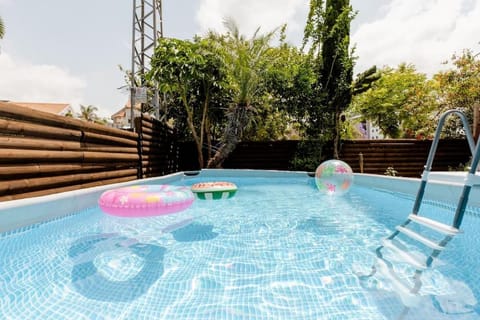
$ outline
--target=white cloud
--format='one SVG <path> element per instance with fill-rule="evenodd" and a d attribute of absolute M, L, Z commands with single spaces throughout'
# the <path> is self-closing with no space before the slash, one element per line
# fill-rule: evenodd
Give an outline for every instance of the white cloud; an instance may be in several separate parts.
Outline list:
<path fill-rule="evenodd" d="M 3 52 L 0 55 L 0 99 L 4 100 L 38 102 L 63 102 L 73 104 L 79 103 L 82 99 L 83 90 L 86 86 L 84 81 L 70 74 L 65 70 L 57 66 L 49 65 L 36 65 L 23 61 L 12 59 L 7 53 Z"/>
<path fill-rule="evenodd" d="M 448 60 L 453 53 L 458 53 L 467 48 L 477 51 L 480 31 L 480 2 L 473 3 L 468 0 L 451 1 L 447 0 L 393 0 L 386 8 L 385 15 L 372 22 L 361 24 L 352 36 L 352 41 L 357 47 L 356 53 L 359 58 L 357 62 L 356 72 L 361 72 L 373 65 L 380 67 L 387 65 L 394 67 L 403 62 L 414 64 L 419 71 L 430 75 L 446 67 L 441 62 Z M 469 7 L 468 11 L 463 9 Z"/>
<path fill-rule="evenodd" d="M 261 27 L 260 32 L 268 32 L 288 22 L 288 31 L 303 34 L 303 29 L 305 21 L 299 21 L 295 19 L 299 12 L 307 12 L 309 0 L 202 0 L 199 7 L 196 17 L 202 33 L 212 29 L 220 32 L 224 31 L 223 24 L 223 19 L 227 17 L 231 17 L 237 22 L 241 33 L 247 36 L 251 36 L 258 27 Z"/>

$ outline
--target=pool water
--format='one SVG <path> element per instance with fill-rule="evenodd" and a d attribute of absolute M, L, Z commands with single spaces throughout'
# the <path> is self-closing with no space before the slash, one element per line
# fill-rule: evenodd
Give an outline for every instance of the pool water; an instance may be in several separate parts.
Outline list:
<path fill-rule="evenodd" d="M 375 250 L 383 239 L 405 220 L 413 205 L 413 197 L 355 185 L 343 197 L 329 197 L 319 193 L 312 178 L 258 178 L 232 177 L 225 180 L 237 183 L 238 191 L 234 198 L 215 201 L 196 200 L 190 208 L 180 213 L 159 217 L 131 219 L 106 216 L 98 207 L 0 236 L 0 319 L 401 319 L 480 319 L 480 286 L 478 275 L 480 271 L 480 215 L 475 210 L 467 212 L 462 227 L 464 232 L 453 240 L 441 255 L 434 268 L 425 272 L 419 305 L 407 309 L 388 280 L 378 276 L 363 280 L 358 277 L 357 272 L 368 271 L 375 260 Z M 454 213 L 449 204 L 428 202 L 422 205 L 421 213 L 448 223 Z M 175 183 L 188 186 L 206 179 L 190 177 Z M 410 271 L 398 263 L 398 272 L 406 274 Z"/>

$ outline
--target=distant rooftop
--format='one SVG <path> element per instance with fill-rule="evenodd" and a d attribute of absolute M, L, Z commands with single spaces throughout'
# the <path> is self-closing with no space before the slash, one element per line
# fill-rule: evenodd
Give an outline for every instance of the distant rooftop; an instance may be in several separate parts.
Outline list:
<path fill-rule="evenodd" d="M 71 108 L 70 104 L 66 103 L 49 103 L 27 102 L 5 101 L 6 103 L 13 104 L 20 106 L 25 107 L 36 110 L 50 113 L 54 114 L 63 115 L 67 114 L 69 111 L 73 112 L 72 108 Z"/>
<path fill-rule="evenodd" d="M 119 110 L 112 115 L 111 117 L 112 119 L 118 117 L 125 117 L 127 111 L 128 112 L 129 112 L 131 104 L 128 100 L 124 107 Z M 136 103 L 134 107 L 135 110 L 141 111 L 141 103 Z"/>

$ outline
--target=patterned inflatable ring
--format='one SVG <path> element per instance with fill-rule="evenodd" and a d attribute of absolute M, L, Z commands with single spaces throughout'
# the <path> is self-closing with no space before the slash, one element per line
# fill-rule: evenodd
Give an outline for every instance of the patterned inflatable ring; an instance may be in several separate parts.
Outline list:
<path fill-rule="evenodd" d="M 234 183 L 228 182 L 204 182 L 195 184 L 191 187 L 191 191 L 195 194 L 198 199 L 207 200 L 211 200 L 226 199 L 231 198 L 235 195 L 237 191 L 237 187 Z"/>
<path fill-rule="evenodd" d="M 103 193 L 100 197 L 98 202 L 101 210 L 108 214 L 123 217 L 144 217 L 164 215 L 178 212 L 186 209 L 191 206 L 195 198 L 188 187 L 167 185 L 138 185 L 109 190 Z"/>

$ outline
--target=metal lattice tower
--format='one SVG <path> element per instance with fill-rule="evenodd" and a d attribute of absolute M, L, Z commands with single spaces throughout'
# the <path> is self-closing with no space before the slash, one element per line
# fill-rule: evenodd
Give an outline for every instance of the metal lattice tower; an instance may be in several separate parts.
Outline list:
<path fill-rule="evenodd" d="M 163 29 L 162 6 L 161 0 L 133 0 L 133 19 L 132 34 L 131 87 L 131 94 L 130 98 L 131 110 L 131 120 L 133 128 L 133 123 L 135 100 L 135 92 L 138 87 L 146 87 L 145 74 L 150 71 L 150 62 L 153 55 L 157 40 L 163 36 Z M 156 112 L 158 118 L 159 100 L 157 88 L 150 88 L 154 90 L 153 99 L 150 103 Z"/>

